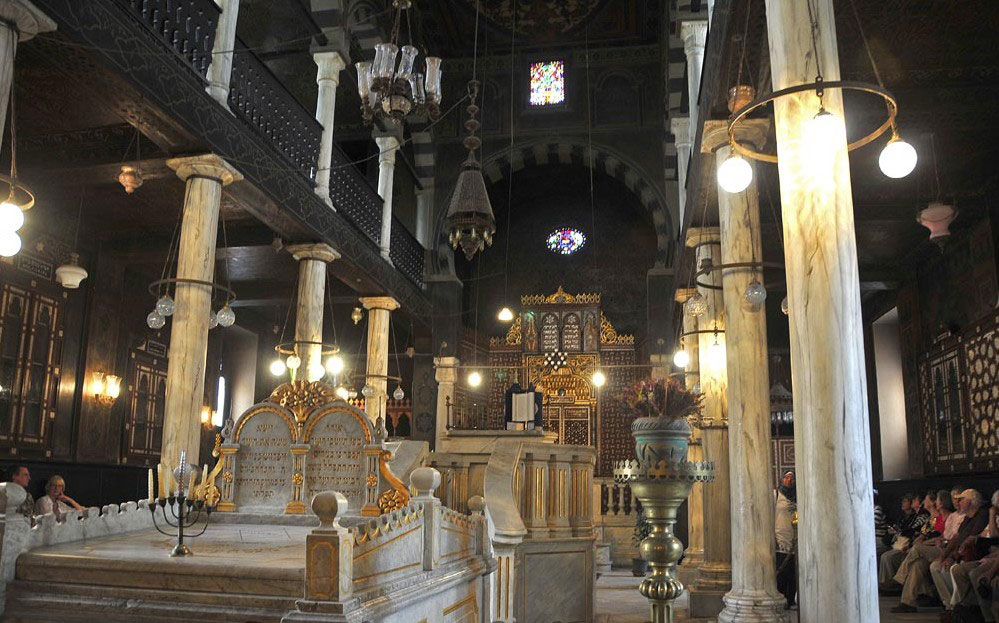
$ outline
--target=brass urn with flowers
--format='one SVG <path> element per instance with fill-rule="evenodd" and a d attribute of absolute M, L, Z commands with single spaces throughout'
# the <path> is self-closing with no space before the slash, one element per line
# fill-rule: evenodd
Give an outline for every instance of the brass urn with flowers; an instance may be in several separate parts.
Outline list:
<path fill-rule="evenodd" d="M 686 461 L 691 431 L 687 419 L 700 413 L 702 396 L 689 390 L 677 380 L 650 380 L 636 386 L 631 396 L 631 406 L 638 416 L 632 424 L 632 434 L 635 440 L 637 460 L 620 462 L 614 469 L 615 482 L 628 485 L 642 504 L 642 512 L 651 528 L 639 545 L 639 554 L 649 563 L 650 571 L 639 587 L 640 593 L 650 601 L 651 623 L 672 623 L 675 619 L 673 602 L 685 590 L 676 573 L 676 563 L 683 556 L 684 546 L 672 533 L 678 509 L 687 497 L 694 483 L 713 480 L 715 466 L 711 463 Z"/>

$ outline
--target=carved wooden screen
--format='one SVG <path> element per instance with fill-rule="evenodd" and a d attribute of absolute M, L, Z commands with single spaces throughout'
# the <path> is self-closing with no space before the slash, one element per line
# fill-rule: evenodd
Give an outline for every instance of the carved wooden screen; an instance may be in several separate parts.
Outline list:
<path fill-rule="evenodd" d="M 49 447 L 52 420 L 55 415 L 62 341 L 60 300 L 55 298 L 9 284 L 4 284 L 0 293 L 0 444 L 21 449 Z"/>
<path fill-rule="evenodd" d="M 955 348 L 923 362 L 922 378 L 924 441 L 937 462 L 948 462 L 963 459 L 967 454 L 963 425 L 962 385 L 958 352 Z"/>
<path fill-rule="evenodd" d="M 160 453 L 166 388 L 166 357 L 155 357 L 138 349 L 131 352 L 128 382 L 129 410 L 125 428 L 125 460 L 148 462 L 158 457 Z"/>
<path fill-rule="evenodd" d="M 999 464 L 999 323 L 994 319 L 990 322 L 981 323 L 966 335 L 962 346 L 967 380 L 965 386 L 968 402 L 968 424 L 970 451 L 976 469 L 994 470 Z"/>

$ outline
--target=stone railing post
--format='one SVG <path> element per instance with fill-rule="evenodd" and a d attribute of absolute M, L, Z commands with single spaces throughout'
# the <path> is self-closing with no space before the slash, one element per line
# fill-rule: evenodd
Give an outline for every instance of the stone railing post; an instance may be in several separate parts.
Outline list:
<path fill-rule="evenodd" d="M 548 477 L 549 483 L 547 501 L 547 524 L 551 538 L 569 536 L 572 532 L 569 518 L 570 486 L 570 467 L 568 458 L 559 453 L 555 453 L 550 456 L 548 463 Z"/>
<path fill-rule="evenodd" d="M 329 601 L 341 601 L 352 594 L 352 556 L 353 541 L 348 529 L 340 525 L 338 517 L 348 510 L 348 500 L 343 494 L 333 491 L 325 491 L 315 495 L 311 502 L 312 509 L 319 518 L 320 526 L 312 531 L 307 537 L 306 546 L 306 567 L 305 600 L 314 602 Z"/>
<path fill-rule="evenodd" d="M 458 368 L 461 362 L 455 357 L 434 357 L 435 378 L 438 383 L 434 449 L 439 452 L 442 448 L 442 440 L 446 436 L 448 428 L 448 404 L 453 408 Z"/>
<path fill-rule="evenodd" d="M 581 457 L 577 455 L 573 455 L 570 460 L 569 521 L 573 536 L 589 536 L 593 531 L 594 525 L 593 498 L 591 494 L 593 490 L 593 476 L 595 457 Z"/>
<path fill-rule="evenodd" d="M 440 550 L 439 527 L 441 523 L 441 501 L 433 495 L 441 481 L 441 475 L 439 471 L 431 467 L 423 467 L 414 469 L 410 476 L 410 484 L 416 491 L 416 495 L 412 499 L 412 503 L 422 506 L 424 514 L 424 553 L 423 568 L 427 571 L 433 570 L 439 564 L 440 556 Z"/>
<path fill-rule="evenodd" d="M 548 502 L 547 491 L 549 483 L 547 456 L 538 456 L 530 452 L 525 452 L 522 464 L 524 477 L 522 493 L 523 497 L 523 503 L 521 512 L 524 525 L 528 531 L 529 538 L 543 538 L 548 536 L 547 511 Z"/>

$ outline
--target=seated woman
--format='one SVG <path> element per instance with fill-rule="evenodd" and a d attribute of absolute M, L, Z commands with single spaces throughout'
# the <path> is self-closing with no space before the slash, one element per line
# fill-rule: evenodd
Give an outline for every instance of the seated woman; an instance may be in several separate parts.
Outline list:
<path fill-rule="evenodd" d="M 85 509 L 71 498 L 64 493 L 65 489 L 65 481 L 60 475 L 54 475 L 46 482 L 46 494 L 36 501 L 34 510 L 36 515 L 40 515 L 52 513 L 59 519 L 63 513 L 72 510 L 82 511 Z"/>

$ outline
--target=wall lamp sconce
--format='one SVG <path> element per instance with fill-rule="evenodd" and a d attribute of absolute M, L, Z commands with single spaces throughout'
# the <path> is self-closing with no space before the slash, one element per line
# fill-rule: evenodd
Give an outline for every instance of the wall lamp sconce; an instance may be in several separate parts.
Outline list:
<path fill-rule="evenodd" d="M 221 414 L 219 411 L 213 409 L 207 405 L 203 405 L 201 409 L 200 418 L 202 425 L 209 425 L 216 428 L 220 428 L 223 424 Z"/>
<path fill-rule="evenodd" d="M 121 384 L 121 377 L 112 374 L 108 374 L 101 372 L 94 372 L 91 388 L 95 399 L 102 407 L 108 408 L 112 406 L 120 394 Z"/>

